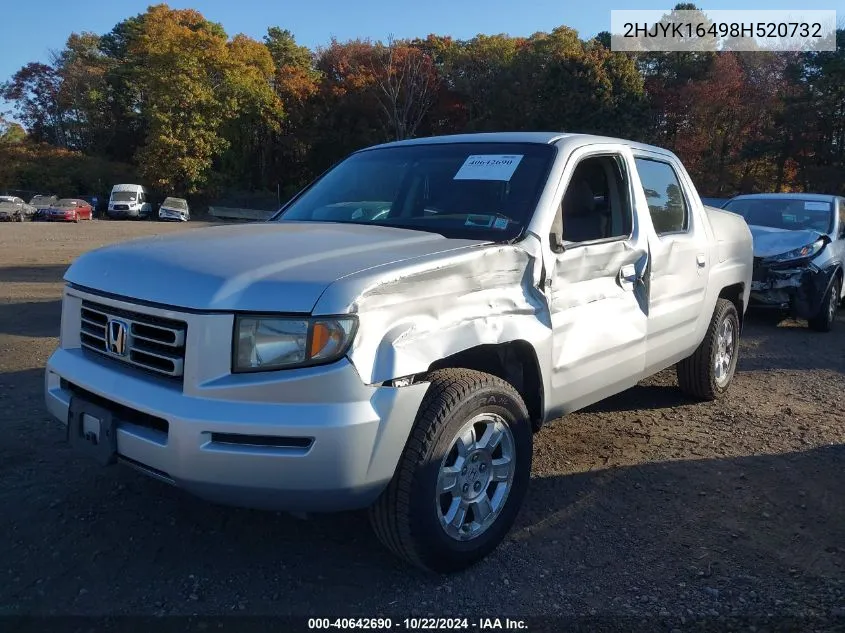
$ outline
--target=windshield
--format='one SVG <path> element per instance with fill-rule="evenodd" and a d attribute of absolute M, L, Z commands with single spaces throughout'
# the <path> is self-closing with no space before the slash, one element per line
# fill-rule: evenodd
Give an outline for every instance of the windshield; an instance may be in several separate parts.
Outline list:
<path fill-rule="evenodd" d="M 352 155 L 327 173 L 290 204 L 274 221 L 342 222 L 396 227 L 435 232 L 450 238 L 486 239 L 500 241 L 516 238 L 529 222 L 549 171 L 556 150 L 552 145 L 508 143 L 453 143 L 392 147 L 365 151 Z"/>
<path fill-rule="evenodd" d="M 187 209 L 187 202 L 183 199 L 173 198 L 168 197 L 164 201 L 161 206 L 167 208 L 182 210 Z"/>
<path fill-rule="evenodd" d="M 53 205 L 59 207 L 74 207 L 79 205 L 79 201 L 75 199 L 61 199 Z"/>
<path fill-rule="evenodd" d="M 833 215 L 831 203 L 826 201 L 810 200 L 796 198 L 778 199 L 747 198 L 731 200 L 722 208 L 740 215 L 746 220 L 747 224 L 787 230 L 813 230 L 823 233 L 829 233 L 833 227 Z"/>
<path fill-rule="evenodd" d="M 49 205 L 56 200 L 55 197 L 47 196 L 35 196 L 29 203 L 33 205 L 45 204 Z"/>
<path fill-rule="evenodd" d="M 135 192 L 118 191 L 111 194 L 111 200 L 120 202 L 131 201 L 135 201 L 137 197 L 137 193 Z"/>

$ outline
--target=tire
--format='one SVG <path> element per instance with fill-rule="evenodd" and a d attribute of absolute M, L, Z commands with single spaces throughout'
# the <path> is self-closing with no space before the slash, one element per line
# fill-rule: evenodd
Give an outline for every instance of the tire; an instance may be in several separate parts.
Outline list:
<path fill-rule="evenodd" d="M 380 541 L 397 556 L 422 569 L 441 573 L 461 570 L 482 559 L 497 547 L 511 528 L 521 506 L 530 480 L 533 437 L 528 411 L 521 397 L 511 385 L 492 375 L 465 369 L 446 369 L 433 372 L 429 377 L 430 383 L 392 480 L 369 511 L 370 522 Z M 502 434 L 494 451 L 486 454 L 480 442 L 487 436 L 487 431 L 478 439 L 474 434 L 462 470 L 450 460 L 457 454 L 454 444 L 462 430 L 479 417 L 487 424 L 486 429 L 496 428 Z M 464 495 L 476 495 L 464 516 L 474 524 L 483 506 L 491 509 L 489 524 L 472 537 L 471 526 L 465 530 L 443 524 L 451 509 L 463 504 Z M 438 493 L 441 471 L 447 465 L 453 466 L 454 492 Z M 501 487 L 491 479 L 497 471 L 501 476 L 509 478 L 510 488 Z M 505 465 L 504 456 L 512 455 L 509 467 Z"/>
<path fill-rule="evenodd" d="M 839 294 L 841 290 L 841 282 L 838 277 L 834 279 L 824 296 L 819 313 L 814 317 L 808 320 L 808 324 L 811 329 L 818 332 L 830 332 L 835 321 L 837 311 L 840 303 Z"/>
<path fill-rule="evenodd" d="M 728 300 L 718 299 L 708 330 L 702 342 L 693 354 L 675 365 L 680 389 L 687 395 L 697 400 L 710 401 L 720 398 L 729 388 L 734 376 L 738 357 L 739 327 L 739 318 L 735 305 Z M 724 328 L 729 328 L 731 334 L 729 343 Z M 716 365 L 717 357 L 722 359 L 718 370 Z M 723 338 L 726 344 L 727 350 L 722 348 Z"/>

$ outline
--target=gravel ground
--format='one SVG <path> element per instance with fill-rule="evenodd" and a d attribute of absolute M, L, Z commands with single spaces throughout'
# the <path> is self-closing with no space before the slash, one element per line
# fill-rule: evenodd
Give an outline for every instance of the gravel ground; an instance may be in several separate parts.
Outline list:
<path fill-rule="evenodd" d="M 467 616 L 472 617 L 593 616 L 594 620 L 566 620 L 626 628 L 688 627 L 703 620 L 707 629 L 735 618 L 765 618 L 803 630 L 831 630 L 845 618 L 845 314 L 831 334 L 810 333 L 803 324 L 750 315 L 742 343 L 738 374 L 730 394 L 719 403 L 692 404 L 679 397 L 673 372 L 665 372 L 608 401 L 548 425 L 536 438 L 532 487 L 515 529 L 495 554 L 467 572 L 449 577 L 430 576 L 401 565 L 380 547 L 360 512 L 309 519 L 214 506 L 121 467 L 102 469 L 67 449 L 62 428 L 48 418 L 42 402 L 42 367 L 57 343 L 62 273 L 77 255 L 96 246 L 156 233 L 191 230 L 200 225 L 95 221 L 78 225 L 12 224 L 0 227 L 0 536 L 0 613 L 105 615 L 230 614 L 318 616 Z"/>

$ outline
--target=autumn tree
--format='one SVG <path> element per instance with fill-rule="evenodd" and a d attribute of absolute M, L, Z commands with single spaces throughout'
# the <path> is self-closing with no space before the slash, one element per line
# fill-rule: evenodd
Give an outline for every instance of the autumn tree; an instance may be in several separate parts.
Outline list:
<path fill-rule="evenodd" d="M 798 152 L 802 178 L 804 186 L 820 192 L 845 193 L 845 103 L 845 29 L 839 29 L 836 33 L 837 50 L 830 52 L 812 52 L 804 55 L 802 73 L 798 80 L 805 96 L 796 104 L 805 115 L 802 121 L 807 127 L 805 140 Z"/>
<path fill-rule="evenodd" d="M 147 125 L 147 140 L 136 156 L 137 163 L 151 185 L 165 191 L 194 193 L 207 184 L 213 164 L 229 146 L 229 142 L 222 134 L 224 124 L 250 109 L 264 116 L 281 113 L 278 101 L 271 89 L 272 61 L 266 47 L 251 45 L 243 35 L 229 42 L 221 25 L 210 22 L 195 10 L 173 10 L 165 5 L 157 5 L 150 8 L 141 22 L 140 34 L 129 44 L 129 52 L 139 60 L 138 79 L 144 87 L 143 110 Z"/>
<path fill-rule="evenodd" d="M 17 71 L 10 80 L 0 86 L 0 97 L 13 102 L 16 114 L 26 127 L 29 133 L 35 140 L 48 142 L 66 148 L 67 142 L 65 112 L 62 107 L 59 96 L 61 87 L 61 78 L 54 67 L 42 63 L 32 62 Z"/>
<path fill-rule="evenodd" d="M 377 100 L 386 124 L 387 133 L 396 140 L 414 137 L 432 106 L 436 98 L 439 80 L 433 61 L 427 52 L 404 42 L 398 42 L 391 36 L 386 44 L 377 44 L 374 51 L 374 67 L 373 71 L 378 95 Z"/>
<path fill-rule="evenodd" d="M 73 34 L 68 39 L 64 49 L 53 54 L 53 66 L 60 81 L 58 96 L 59 105 L 64 115 L 64 128 L 68 146 L 93 154 L 106 154 L 116 128 L 109 101 L 109 89 L 107 75 L 111 61 L 100 51 L 100 37 L 93 33 Z"/>
<path fill-rule="evenodd" d="M 264 44 L 269 51 L 275 67 L 273 82 L 274 91 L 284 107 L 285 115 L 278 128 L 268 140 L 272 154 L 265 183 L 275 185 L 286 198 L 303 186 L 314 176 L 316 168 L 312 166 L 312 146 L 319 129 L 318 98 L 320 90 L 321 74 L 315 67 L 314 54 L 306 47 L 298 45 L 291 31 L 271 26 L 264 38 Z"/>
<path fill-rule="evenodd" d="M 319 171 L 319 165 L 327 167 L 350 152 L 371 144 L 387 140 L 380 114 L 375 72 L 376 62 L 375 46 L 372 41 L 359 39 L 346 42 L 332 40 L 328 46 L 318 50 L 315 67 L 321 74 L 319 93 L 313 102 L 314 114 L 318 121 L 312 145 L 312 163 L 315 171 Z"/>

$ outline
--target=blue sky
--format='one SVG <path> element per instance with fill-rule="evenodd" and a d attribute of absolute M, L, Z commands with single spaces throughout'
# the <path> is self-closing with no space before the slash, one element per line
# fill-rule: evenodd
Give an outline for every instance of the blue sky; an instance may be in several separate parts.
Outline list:
<path fill-rule="evenodd" d="M 290 29 L 299 42 L 312 48 L 326 43 L 333 37 L 343 40 L 361 37 L 384 40 L 391 32 L 398 38 L 421 36 L 431 33 L 448 34 L 460 39 L 469 38 L 479 33 L 494 34 L 526 35 L 564 25 L 574 28 L 585 38 L 610 27 L 610 9 L 670 9 L 678 1 L 640 0 L 634 2 L 615 0 L 419 0 L 320 0 L 309 2 L 286 2 L 282 0 L 174 0 L 168 3 L 173 8 L 196 8 L 210 20 L 221 22 L 230 36 L 241 32 L 260 40 L 269 25 Z M 3 36 L 0 40 L 0 81 L 6 81 L 18 68 L 31 61 L 48 61 L 50 49 L 60 49 L 70 33 L 84 31 L 106 33 L 121 19 L 143 12 L 151 2 L 133 0 L 12 0 L 5 3 Z M 711 0 L 697 5 L 707 9 L 836 9 L 840 20 L 845 16 L 845 0 L 747 0 L 741 4 L 734 0 Z M 0 102 L 0 111 L 9 109 Z"/>

